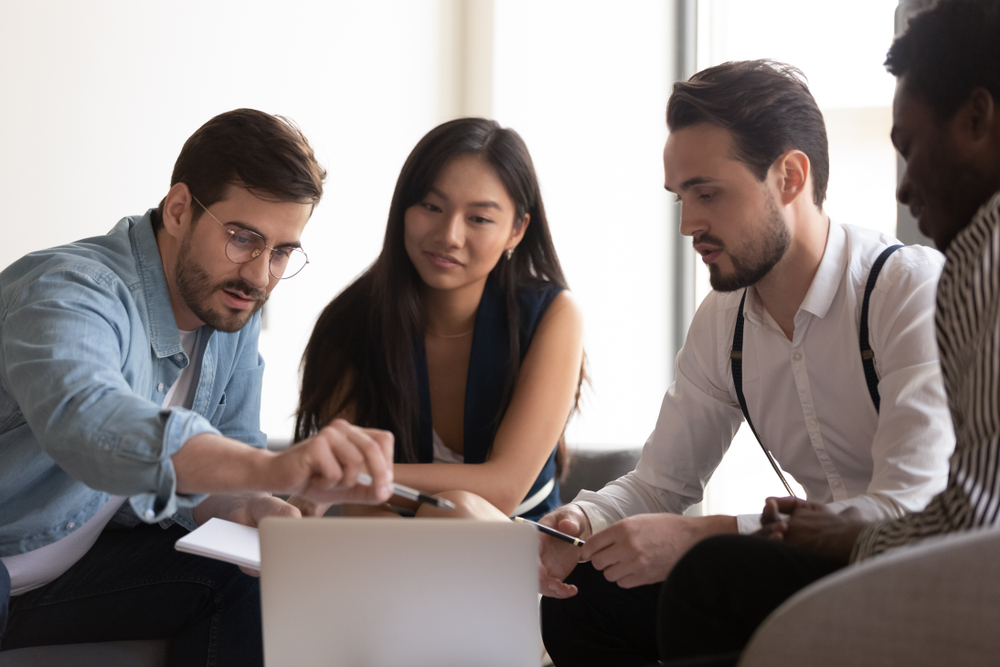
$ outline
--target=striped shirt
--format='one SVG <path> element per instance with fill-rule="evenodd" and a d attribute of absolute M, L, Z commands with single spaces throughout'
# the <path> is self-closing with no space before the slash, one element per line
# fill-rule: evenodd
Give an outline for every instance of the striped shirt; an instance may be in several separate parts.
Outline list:
<path fill-rule="evenodd" d="M 947 487 L 922 511 L 891 520 L 872 524 L 861 533 L 854 547 L 852 561 L 862 559 L 936 535 L 988 526 L 1000 526 L 1000 332 L 1000 192 L 977 212 L 970 224 L 957 235 L 945 253 L 946 261 L 937 291 L 936 326 L 942 373 L 956 436 L 955 450 L 951 458 Z"/>

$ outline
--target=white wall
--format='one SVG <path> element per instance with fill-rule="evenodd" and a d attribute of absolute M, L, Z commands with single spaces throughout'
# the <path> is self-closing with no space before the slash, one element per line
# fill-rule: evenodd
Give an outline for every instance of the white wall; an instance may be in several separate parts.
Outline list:
<path fill-rule="evenodd" d="M 585 312 L 585 347 L 593 386 L 585 393 L 581 413 L 570 423 L 567 441 L 576 448 L 639 447 L 653 428 L 663 394 L 673 373 L 668 326 L 673 304 L 668 289 L 668 258 L 677 230 L 663 185 L 662 148 L 666 138 L 665 107 L 673 75 L 673 3 L 651 0 L 611 3 L 592 0 L 572 2 L 506 0 L 496 3 L 494 43 L 494 113 L 497 120 L 518 130 L 530 148 L 539 177 L 554 240 L 570 286 Z"/>
<path fill-rule="evenodd" d="M 163 3 L 110 0 L 83 2 L 4 3 L 0 12 L 0 87 L 5 101 L 0 132 L 0 201 L 5 202 L 0 267 L 29 251 L 108 231 L 119 218 L 154 207 L 167 191 L 173 163 L 185 139 L 214 114 L 244 105 L 291 117 L 302 127 L 329 172 L 325 196 L 301 239 L 312 262 L 301 275 L 277 286 L 268 305 L 268 327 L 260 342 L 266 361 L 263 426 L 272 436 L 289 437 L 297 390 L 297 365 L 315 317 L 328 299 L 371 261 L 379 251 L 392 190 L 401 164 L 418 138 L 439 121 L 439 3 L 429 0 L 345 2 L 199 2 L 180 0 Z"/>
<path fill-rule="evenodd" d="M 289 438 L 297 395 L 297 364 L 316 317 L 328 300 L 371 262 L 380 248 L 392 189 L 406 155 L 424 132 L 455 114 L 492 105 L 496 119 L 522 133 L 536 162 L 557 246 L 572 288 L 583 305 L 593 390 L 585 398 L 584 415 L 571 426 L 570 443 L 580 446 L 639 446 L 650 431 L 669 375 L 666 259 L 673 229 L 663 191 L 660 153 L 665 136 L 663 114 L 670 81 L 671 5 L 657 0 L 623 3 L 502 0 L 463 4 L 461 0 L 226 1 L 44 0 L 0 5 L 0 85 L 4 98 L 0 127 L 0 201 L 5 202 L 0 268 L 32 250 L 106 232 L 117 220 L 156 205 L 168 189 L 172 165 L 185 139 L 213 114 L 245 105 L 291 117 L 301 126 L 330 173 L 326 193 L 301 239 L 312 262 L 302 274 L 278 286 L 269 303 L 260 348 L 266 359 L 262 425 L 272 438 Z M 456 38 L 455 30 L 487 22 L 492 12 L 493 32 Z M 489 37 L 495 39 L 491 61 L 479 51 Z M 466 67 L 455 67 L 455 57 L 467 58 Z M 479 89 L 492 76 L 492 90 Z"/>

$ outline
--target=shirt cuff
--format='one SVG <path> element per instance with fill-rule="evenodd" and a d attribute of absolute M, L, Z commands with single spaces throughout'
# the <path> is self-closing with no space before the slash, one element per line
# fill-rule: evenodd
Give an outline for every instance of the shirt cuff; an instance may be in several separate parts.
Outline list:
<path fill-rule="evenodd" d="M 759 514 L 744 514 L 736 516 L 737 521 L 738 533 L 742 535 L 751 534 L 757 532 L 762 528 L 761 515 Z"/>
<path fill-rule="evenodd" d="M 573 501 L 571 504 L 578 506 L 584 513 L 587 517 L 590 525 L 592 535 L 604 530 L 610 523 L 601 511 L 598 506 L 593 503 L 584 501 Z"/>
<path fill-rule="evenodd" d="M 160 463 L 158 476 L 154 484 L 156 491 L 130 496 L 130 503 L 137 516 L 143 521 L 151 524 L 171 518 L 182 509 L 194 507 L 206 498 L 208 494 L 178 494 L 176 474 L 171 458 L 190 438 L 203 433 L 220 434 L 203 415 L 188 410 L 173 409 L 160 412 L 166 419 L 163 435 L 163 458 Z"/>

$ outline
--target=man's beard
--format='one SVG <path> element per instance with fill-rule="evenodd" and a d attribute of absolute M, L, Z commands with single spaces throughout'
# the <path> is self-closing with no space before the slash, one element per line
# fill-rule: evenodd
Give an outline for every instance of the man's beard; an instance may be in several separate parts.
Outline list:
<path fill-rule="evenodd" d="M 709 264 L 710 282 L 713 289 L 720 292 L 730 292 L 753 285 L 762 280 L 782 258 L 790 245 L 790 235 L 782 215 L 771 196 L 769 196 L 765 224 L 762 234 L 759 238 L 752 239 L 742 257 L 738 257 L 727 249 L 734 272 L 723 277 L 717 263 Z M 705 234 L 697 238 L 697 242 L 706 242 L 726 248 L 719 239 Z"/>
<path fill-rule="evenodd" d="M 175 274 L 179 294 L 189 309 L 202 321 L 218 331 L 233 333 L 243 328 L 251 318 L 264 304 L 269 296 L 265 290 L 255 289 L 241 279 L 232 279 L 212 285 L 210 275 L 200 266 L 192 261 L 184 261 L 190 254 L 190 230 L 183 240 L 175 268 Z M 215 292 L 224 289 L 237 291 L 257 302 L 249 311 L 244 311 L 226 308 L 224 313 L 213 310 L 209 305 L 209 300 Z"/>

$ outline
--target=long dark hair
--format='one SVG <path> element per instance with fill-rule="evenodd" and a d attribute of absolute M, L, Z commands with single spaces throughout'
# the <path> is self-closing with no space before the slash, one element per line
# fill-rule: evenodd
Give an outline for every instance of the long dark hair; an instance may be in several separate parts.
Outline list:
<path fill-rule="evenodd" d="M 497 423 L 509 405 L 519 370 L 521 356 L 517 296 L 518 287 L 553 285 L 567 287 L 552 241 L 532 160 L 520 135 L 494 121 L 478 118 L 465 118 L 443 123 L 424 136 L 409 155 L 399 175 L 392 199 L 382 251 L 371 267 L 333 299 L 320 315 L 303 356 L 301 390 L 295 430 L 296 442 L 312 436 L 335 416 L 351 410 L 350 418 L 359 426 L 389 426 L 396 437 L 397 456 L 404 462 L 417 462 L 415 435 L 420 418 L 413 341 L 425 331 L 424 303 L 420 295 L 421 280 L 404 247 L 404 214 L 408 208 L 420 202 L 428 193 L 441 169 L 457 156 L 474 155 L 491 165 L 515 205 L 515 224 L 529 213 L 531 222 L 511 259 L 504 254 L 491 272 L 503 295 L 509 332 L 510 348 L 503 397 Z M 564 435 L 558 441 L 557 468 L 563 471 L 567 457 Z M 580 387 L 578 383 L 575 405 L 579 402 Z"/>

